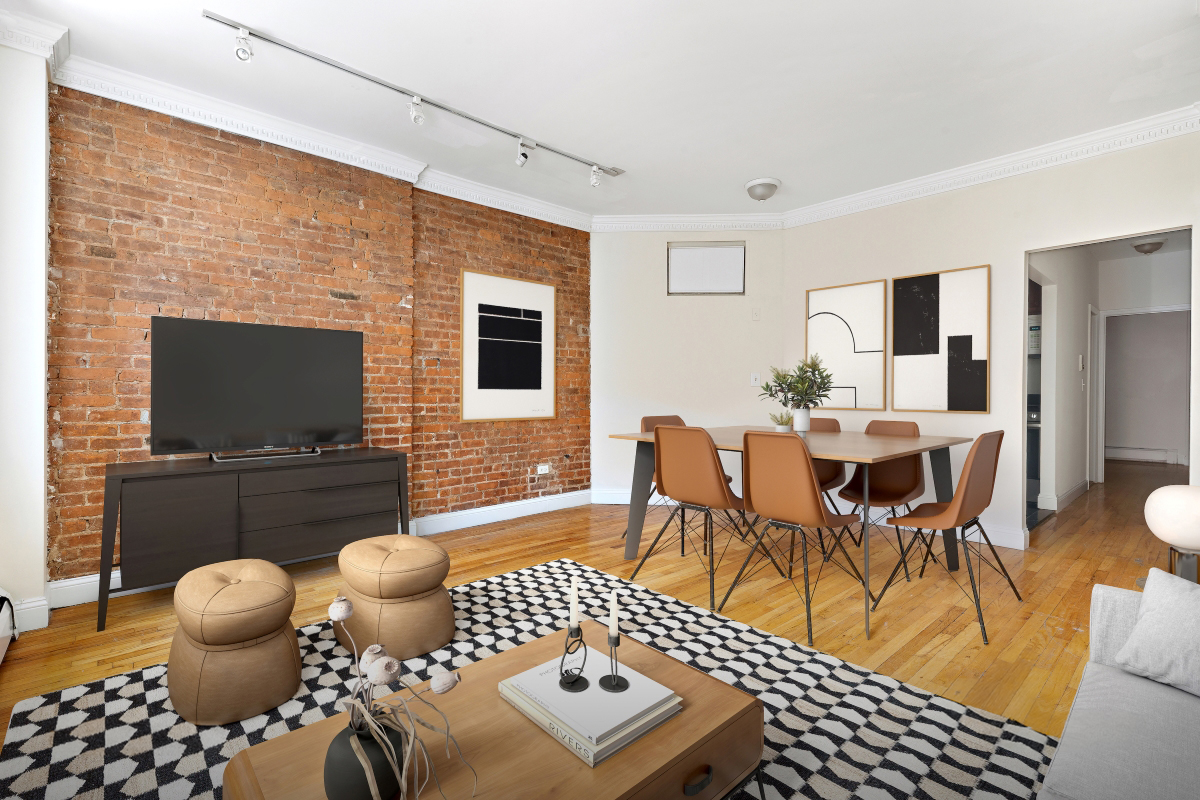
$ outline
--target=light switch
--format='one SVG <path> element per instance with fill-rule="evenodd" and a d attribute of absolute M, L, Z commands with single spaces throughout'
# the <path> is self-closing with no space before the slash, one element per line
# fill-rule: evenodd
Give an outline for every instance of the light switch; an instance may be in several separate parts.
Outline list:
<path fill-rule="evenodd" d="M 761 377 L 760 373 L 754 372 L 750 374 L 750 385 L 754 387 L 761 386 Z"/>

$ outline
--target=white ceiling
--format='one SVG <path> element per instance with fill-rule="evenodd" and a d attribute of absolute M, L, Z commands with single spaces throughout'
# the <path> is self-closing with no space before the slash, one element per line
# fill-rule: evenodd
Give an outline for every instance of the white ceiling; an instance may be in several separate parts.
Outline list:
<path fill-rule="evenodd" d="M 1200 21 L 1196 0 L 1016 0 L 986 3 L 961 0 L 818 2 L 814 0 L 606 0 L 602 3 L 566 3 L 559 0 L 391 0 L 201 0 L 0 0 L 0 7 L 68 26 L 71 54 L 418 159 L 436 170 L 591 214 L 705 214 L 785 211 L 1004 155 L 1193 104 L 1200 99 Z M 201 17 L 203 7 L 555 146 L 628 171 L 592 190 L 585 167 L 542 151 L 519 170 L 513 140 L 430 110 L 426 126 L 411 125 L 401 96 L 265 43 L 256 42 L 256 58 L 247 65 L 234 60 L 231 30 Z M 748 179 L 777 176 L 784 186 L 770 202 L 754 203 L 741 188 Z"/>
<path fill-rule="evenodd" d="M 1145 240 L 1164 239 L 1163 247 L 1155 254 L 1164 254 L 1176 252 L 1191 252 L 1191 229 L 1184 229 L 1159 234 L 1139 236 L 1091 244 L 1084 246 L 1092 260 L 1097 262 L 1142 257 L 1133 247 L 1134 243 Z"/>

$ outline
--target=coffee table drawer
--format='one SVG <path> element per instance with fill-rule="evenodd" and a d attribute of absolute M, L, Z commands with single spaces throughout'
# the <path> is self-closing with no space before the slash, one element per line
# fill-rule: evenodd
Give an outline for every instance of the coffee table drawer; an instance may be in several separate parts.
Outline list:
<path fill-rule="evenodd" d="M 673 762 L 664 773 L 632 796 L 628 800 L 671 800 L 675 798 L 694 798 L 704 800 L 723 797 L 757 767 L 762 758 L 764 722 L 762 704 L 756 703 L 753 707 Z"/>

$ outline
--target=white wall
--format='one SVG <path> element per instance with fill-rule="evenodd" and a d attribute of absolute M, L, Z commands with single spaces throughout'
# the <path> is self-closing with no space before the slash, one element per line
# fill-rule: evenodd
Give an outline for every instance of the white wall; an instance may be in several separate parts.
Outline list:
<path fill-rule="evenodd" d="M 633 445 L 606 441 L 607 433 L 635 427 L 641 414 L 677 411 L 701 423 L 765 421 L 766 406 L 756 401 L 743 373 L 771 363 L 792 363 L 804 354 L 803 295 L 810 288 L 988 263 L 992 265 L 991 350 L 991 410 L 990 414 L 836 412 L 846 430 L 861 430 L 872 417 L 917 419 L 923 432 L 971 436 L 996 428 L 1006 431 L 993 502 L 983 519 L 999 544 L 1024 547 L 1024 477 L 1026 254 L 1031 251 L 1187 227 L 1200 224 L 1200 135 L 1192 134 L 1068 164 L 773 233 L 672 234 L 664 233 L 610 233 L 593 235 L 593 485 L 600 490 L 625 490 L 632 472 Z M 664 296 L 665 241 L 682 238 L 749 238 L 764 245 L 782 235 L 782 298 L 764 298 L 766 324 L 747 322 L 751 299 L 713 297 L 685 307 Z M 1189 410 L 1192 461 L 1200 449 L 1198 407 Z M 951 452 L 956 474 L 968 449 L 959 446 Z M 762 280 L 770 268 L 760 260 L 752 269 Z M 701 309 L 720 315 L 699 323 Z M 1072 466 L 1054 470 L 1070 480 Z M 1200 370 L 1191 369 L 1193 395 Z M 1190 290 L 1194 296 L 1200 283 L 1193 279 Z M 1198 350 L 1193 329 L 1192 359 Z"/>
<path fill-rule="evenodd" d="M 1190 293 L 1192 256 L 1190 250 L 1165 253 L 1155 253 L 1147 256 L 1137 255 L 1121 259 L 1099 261 L 1100 282 L 1099 299 L 1101 310 L 1129 309 L 1168 306 L 1189 303 Z"/>
<path fill-rule="evenodd" d="M 771 401 L 758 399 L 760 389 L 749 384 L 751 371 L 766 375 L 769 366 L 783 364 L 783 331 L 795 315 L 784 313 L 782 299 L 783 231 L 723 233 L 597 233 L 592 235 L 591 337 L 592 394 L 592 487 L 595 502 L 628 503 L 635 444 L 607 438 L 610 433 L 637 431 L 642 415 L 679 414 L 689 424 L 709 426 L 770 423 L 767 415 L 780 409 Z M 667 243 L 671 241 L 718 241 L 746 240 L 746 294 L 742 296 L 666 296 Z M 728 472 L 740 481 L 740 460 L 723 455 Z M 761 313 L 759 321 L 752 318 L 755 308 Z M 796 317 L 803 328 L 803 313 Z"/>
<path fill-rule="evenodd" d="M 0 415 L 6 434 L 0 466 L 0 583 L 16 600 L 19 626 L 23 629 L 48 625 L 48 611 L 45 600 L 46 558 L 45 476 L 46 472 L 46 361 L 48 149 L 47 67 L 43 58 L 0 45 Z"/>
<path fill-rule="evenodd" d="M 1110 457 L 1190 463 L 1185 445 L 1188 440 L 1188 376 L 1190 311 L 1119 315 L 1107 318 L 1105 400 L 1105 447 Z"/>
<path fill-rule="evenodd" d="M 1042 371 L 1043 385 L 1053 384 L 1053 391 L 1043 391 L 1042 481 L 1038 507 L 1060 510 L 1087 488 L 1088 405 L 1086 388 L 1092 365 L 1088 363 L 1089 305 L 1095 307 L 1099 301 L 1099 272 L 1097 263 L 1085 248 L 1073 247 L 1029 254 L 1029 267 L 1043 285 L 1043 342 Z M 1053 327 L 1053 333 L 1047 347 L 1045 329 Z M 1084 356 L 1084 370 L 1080 369 L 1080 356 Z"/>

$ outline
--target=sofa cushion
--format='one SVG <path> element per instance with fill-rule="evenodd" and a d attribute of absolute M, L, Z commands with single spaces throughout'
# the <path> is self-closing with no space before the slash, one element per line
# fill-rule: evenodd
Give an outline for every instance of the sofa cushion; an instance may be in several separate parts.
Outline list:
<path fill-rule="evenodd" d="M 1196 721 L 1200 716 L 1200 697 L 1136 676 L 1115 667 L 1088 662 L 1061 739 L 1037 800 L 1125 800 L 1144 797 L 1159 800 L 1193 800 L 1200 782 L 1200 759 L 1195 759 Z"/>
<path fill-rule="evenodd" d="M 383 599 L 403 598 L 427 592 L 441 585 L 448 573 L 450 564 L 448 553 L 434 541 L 411 535 L 384 535 L 354 542 L 344 547 L 339 554 L 339 570 L 344 580 L 358 592 L 367 597 Z"/>
<path fill-rule="evenodd" d="M 1200 585 L 1152 567 L 1149 573 L 1141 600 L 1137 621 L 1128 639 L 1115 656 L 1115 664 L 1130 673 L 1173 686 L 1194 695 L 1200 695 Z"/>

